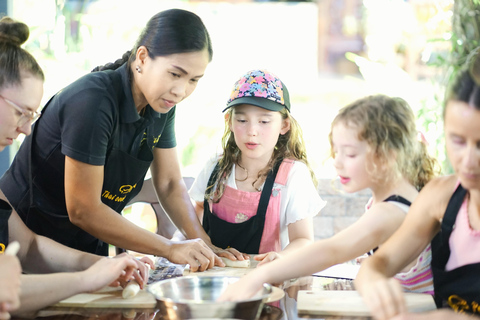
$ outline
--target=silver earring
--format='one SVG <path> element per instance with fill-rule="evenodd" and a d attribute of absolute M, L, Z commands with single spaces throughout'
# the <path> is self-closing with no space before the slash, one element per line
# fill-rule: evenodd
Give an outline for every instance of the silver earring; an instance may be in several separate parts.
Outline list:
<path fill-rule="evenodd" d="M 139 73 L 141 73 L 141 68 L 137 65 L 136 67 L 136 71 Z"/>

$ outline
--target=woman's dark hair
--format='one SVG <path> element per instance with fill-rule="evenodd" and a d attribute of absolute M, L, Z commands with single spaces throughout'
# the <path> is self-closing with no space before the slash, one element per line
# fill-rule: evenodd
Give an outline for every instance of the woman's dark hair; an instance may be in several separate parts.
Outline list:
<path fill-rule="evenodd" d="M 208 31 L 200 18 L 192 12 L 180 9 L 170 9 L 158 13 L 151 18 L 142 32 L 132 50 L 127 52 L 119 59 L 113 63 L 109 63 L 103 66 L 96 67 L 93 71 L 99 71 L 109 69 L 116 69 L 128 61 L 128 65 L 134 61 L 137 49 L 141 46 L 145 46 L 148 50 L 149 57 L 153 59 L 158 56 L 166 56 L 171 54 L 201 51 L 207 49 L 209 54 L 210 62 L 213 55 L 211 40 Z"/>
<path fill-rule="evenodd" d="M 41 79 L 44 80 L 44 74 L 41 68 L 33 56 L 27 51 L 20 47 L 29 37 L 29 29 L 27 25 L 21 22 L 15 21 L 9 17 L 3 17 L 0 21 L 0 88 L 12 85 L 21 85 L 22 73 L 28 73 Z"/>
<path fill-rule="evenodd" d="M 478 110 L 480 110 L 480 47 L 472 51 L 467 58 L 467 62 L 462 70 L 458 73 L 456 78 L 447 92 L 446 101 L 453 100 L 464 102 L 474 107 Z M 443 116 L 445 117 L 445 106 Z"/>

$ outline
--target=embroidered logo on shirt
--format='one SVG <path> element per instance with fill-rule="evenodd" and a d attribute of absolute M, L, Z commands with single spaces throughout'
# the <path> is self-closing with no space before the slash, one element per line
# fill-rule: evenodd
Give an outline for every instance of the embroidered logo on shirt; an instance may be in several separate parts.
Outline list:
<path fill-rule="evenodd" d="M 476 314 L 480 313 L 480 306 L 477 302 L 473 301 L 470 303 L 457 295 L 452 295 L 448 297 L 448 304 L 455 312 L 462 313 L 466 313 L 464 312 Z"/>
<path fill-rule="evenodd" d="M 136 187 L 136 183 L 135 185 L 131 186 L 133 185 L 124 185 L 119 188 L 119 191 L 123 194 L 130 193 L 133 189 L 134 188 Z"/>
<path fill-rule="evenodd" d="M 110 191 L 106 190 L 103 192 L 102 197 L 116 202 L 124 202 L 126 198 L 126 194 L 130 193 L 136 186 L 136 184 L 134 185 L 124 185 L 119 188 L 120 193 L 124 194 L 123 196 L 119 196 L 115 194 L 110 193 Z"/>

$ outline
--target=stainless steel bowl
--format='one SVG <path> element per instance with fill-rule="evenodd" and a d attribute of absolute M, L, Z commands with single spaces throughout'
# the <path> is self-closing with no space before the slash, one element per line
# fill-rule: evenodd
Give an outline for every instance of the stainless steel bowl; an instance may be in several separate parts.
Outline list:
<path fill-rule="evenodd" d="M 231 318 L 238 319 L 258 319 L 265 302 L 272 290 L 271 285 L 265 284 L 263 288 L 257 295 L 250 299 L 246 300 L 231 302 L 216 302 L 221 293 L 225 290 L 228 285 L 239 280 L 239 277 L 191 276 L 163 280 L 149 285 L 146 289 L 155 296 L 158 302 L 157 306 L 160 312 L 165 319 L 212 319 L 216 318 L 221 319 Z"/>

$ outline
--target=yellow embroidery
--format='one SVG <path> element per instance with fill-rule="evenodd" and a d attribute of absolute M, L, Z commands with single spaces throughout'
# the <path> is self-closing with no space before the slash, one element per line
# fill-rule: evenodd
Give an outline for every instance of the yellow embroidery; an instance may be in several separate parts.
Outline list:
<path fill-rule="evenodd" d="M 468 312 L 469 313 L 480 313 L 480 307 L 478 303 L 474 301 L 470 303 L 469 303 L 465 300 L 457 295 L 452 295 L 447 299 L 448 304 L 455 312 L 462 313 Z"/>
<path fill-rule="evenodd" d="M 110 191 L 106 190 L 105 190 L 102 195 L 103 198 L 117 202 L 124 202 L 126 198 L 126 195 L 120 196 L 111 193 Z M 124 194 L 128 194 L 129 193 L 135 188 L 136 188 L 136 184 L 134 185 L 124 185 L 119 188 L 120 193 Z"/>
<path fill-rule="evenodd" d="M 136 186 L 136 184 L 132 186 L 130 185 L 124 185 L 119 188 L 119 190 L 122 194 L 126 194 L 131 192 Z"/>
<path fill-rule="evenodd" d="M 154 138 L 152 148 L 152 152 L 155 146 L 159 140 L 161 136 L 161 134 L 156 138 Z"/>
<path fill-rule="evenodd" d="M 0 244 L 0 253 L 4 253 L 5 249 L 5 244 L 1 243 Z"/>
<path fill-rule="evenodd" d="M 103 192 L 102 197 L 108 199 L 108 200 L 112 200 L 116 202 L 124 202 L 126 197 L 126 195 L 122 197 L 115 195 L 117 194 L 112 194 L 107 190 Z"/>

